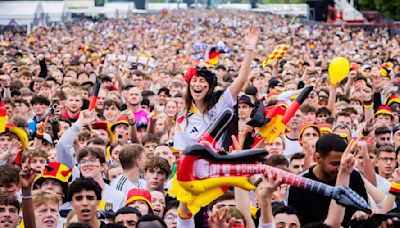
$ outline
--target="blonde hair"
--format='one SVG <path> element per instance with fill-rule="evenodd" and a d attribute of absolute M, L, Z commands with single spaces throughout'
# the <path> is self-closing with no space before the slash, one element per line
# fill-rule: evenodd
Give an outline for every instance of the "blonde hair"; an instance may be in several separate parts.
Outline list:
<path fill-rule="evenodd" d="M 286 145 L 284 136 L 281 135 L 279 136 L 275 139 L 274 140 L 272 143 L 267 143 L 267 145 L 272 145 L 273 143 L 274 142 L 278 139 L 280 138 L 282 142 L 283 150 L 287 149 L 286 148 Z"/>
<path fill-rule="evenodd" d="M 67 96 L 67 98 L 71 97 L 75 97 L 78 96 L 82 98 L 82 94 L 81 90 L 75 89 L 70 89 L 72 90 L 68 91 Z"/>
<path fill-rule="evenodd" d="M 50 205 L 48 204 L 55 205 L 59 206 L 59 200 L 56 194 L 50 192 L 39 190 L 34 190 L 32 193 L 32 202 L 34 210 L 36 208 L 37 208 L 42 205 Z"/>
<path fill-rule="evenodd" d="M 109 91 L 107 95 L 107 99 L 110 99 L 111 96 L 114 95 L 118 97 L 119 101 L 121 101 L 121 96 L 118 92 L 114 91 Z"/>
<path fill-rule="evenodd" d="M 40 157 L 46 159 L 47 163 L 48 161 L 49 156 L 48 152 L 39 148 L 29 148 L 29 149 L 25 154 L 24 152 L 22 159 L 24 163 L 28 157 Z"/>

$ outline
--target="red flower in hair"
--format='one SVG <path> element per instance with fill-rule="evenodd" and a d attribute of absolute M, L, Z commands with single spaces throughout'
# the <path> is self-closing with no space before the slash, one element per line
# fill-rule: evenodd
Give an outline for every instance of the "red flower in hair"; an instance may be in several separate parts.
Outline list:
<path fill-rule="evenodd" d="M 185 81 L 189 84 L 190 81 L 193 76 L 197 76 L 197 69 L 195 68 L 189 68 L 185 75 Z"/>

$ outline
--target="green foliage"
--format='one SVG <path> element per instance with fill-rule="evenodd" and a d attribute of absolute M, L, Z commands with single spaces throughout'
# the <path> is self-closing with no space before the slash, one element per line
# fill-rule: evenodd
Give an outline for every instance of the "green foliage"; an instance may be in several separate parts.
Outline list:
<path fill-rule="evenodd" d="M 396 20 L 400 20 L 400 0 L 358 0 L 358 4 L 360 5 L 360 9 L 363 10 L 375 10 L 379 12 L 385 17 L 387 17 Z"/>
<path fill-rule="evenodd" d="M 305 3 L 308 1 L 306 0 L 261 0 L 261 3 L 264 4 L 270 3 L 271 4 L 290 4 L 288 3 L 292 4 Z"/>

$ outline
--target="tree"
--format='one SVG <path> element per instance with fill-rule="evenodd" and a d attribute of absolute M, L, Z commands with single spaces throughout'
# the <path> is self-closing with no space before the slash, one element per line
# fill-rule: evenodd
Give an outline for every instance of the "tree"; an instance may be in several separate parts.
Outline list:
<path fill-rule="evenodd" d="M 391 1 L 385 0 L 358 0 L 358 4 L 359 4 L 361 10 L 375 10 L 379 12 L 385 17 L 387 17 L 396 20 L 400 20 L 400 0 L 389 0 Z"/>

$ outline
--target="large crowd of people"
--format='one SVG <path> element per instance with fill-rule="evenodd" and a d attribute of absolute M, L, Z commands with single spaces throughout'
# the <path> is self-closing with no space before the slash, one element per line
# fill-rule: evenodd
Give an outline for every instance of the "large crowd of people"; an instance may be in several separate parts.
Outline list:
<path fill-rule="evenodd" d="M 302 23 L 296 18 L 240 11 L 209 10 L 200 12 L 197 29 L 193 10 L 180 10 L 162 14 L 132 15 L 126 19 L 109 19 L 102 21 L 82 20 L 54 26 L 37 28 L 28 34 L 4 32 L 0 36 L 0 227 L 139 227 L 341 227 L 400 227 L 399 220 L 396 216 L 400 192 L 400 89 L 400 37 L 389 33 L 386 28 L 375 29 Z M 177 171 L 180 154 L 189 146 L 196 144 L 205 131 L 221 112 L 230 108 L 237 111 L 237 131 L 228 142 L 220 140 L 217 147 L 227 146 L 224 153 L 235 153 L 243 149 L 264 148 L 268 153 L 262 163 L 333 186 L 342 185 L 351 188 L 368 202 L 372 210 L 372 215 L 348 206 L 344 207 L 327 197 L 283 183 L 281 175 L 273 176 L 270 171 L 248 178 L 256 188 L 252 191 L 231 187 L 221 196 L 195 214 L 191 213 L 187 204 L 169 194 Z M 254 127 L 247 125 L 259 105 L 288 107 L 305 86 L 313 86 L 313 90 L 288 123 L 283 133 L 271 143 L 266 142 Z M 328 68 L 331 60 L 342 56 L 351 62 L 348 76 L 338 84 L 332 84 Z M 268 55 L 281 43 L 290 46 L 282 57 L 263 64 Z"/>

